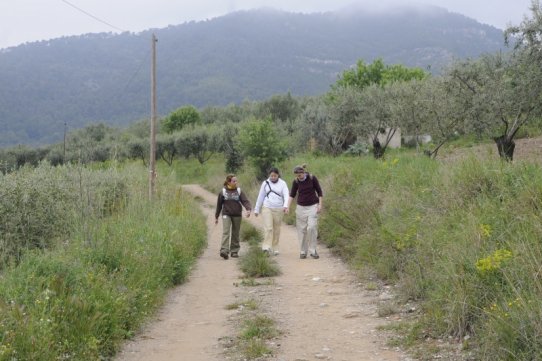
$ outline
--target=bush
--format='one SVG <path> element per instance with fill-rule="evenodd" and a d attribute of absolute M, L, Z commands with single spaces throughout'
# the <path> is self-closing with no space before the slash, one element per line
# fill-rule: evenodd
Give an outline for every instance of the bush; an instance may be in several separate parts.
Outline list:
<path fill-rule="evenodd" d="M 5 269 L 0 280 L 0 360 L 57 360 L 61 359 L 84 360 L 110 359 L 125 338 L 130 337 L 160 303 L 167 288 L 185 280 L 192 264 L 206 242 L 205 221 L 190 196 L 170 187 L 151 204 L 141 195 L 146 185 L 146 171 L 138 171 L 137 177 L 143 180 L 136 185 L 130 184 L 129 193 L 133 196 L 125 208 L 116 213 L 114 217 L 90 218 L 85 231 L 81 230 L 73 234 L 71 241 L 53 250 L 27 252 L 18 266 Z M 163 187 L 171 183 L 165 177 L 162 181 Z"/>

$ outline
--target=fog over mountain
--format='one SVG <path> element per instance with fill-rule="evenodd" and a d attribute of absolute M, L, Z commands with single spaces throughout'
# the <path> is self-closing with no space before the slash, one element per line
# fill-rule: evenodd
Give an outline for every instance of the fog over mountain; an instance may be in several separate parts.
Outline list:
<path fill-rule="evenodd" d="M 150 49 L 152 31 L 157 35 L 157 88 L 159 114 L 165 115 L 181 105 L 192 104 L 198 107 L 227 105 L 245 100 L 262 100 L 274 94 L 316 95 L 325 93 L 340 73 L 361 59 L 369 63 L 380 57 L 387 64 L 400 64 L 428 69 L 435 73 L 455 58 L 476 57 L 485 52 L 494 52 L 503 48 L 503 35 L 501 30 L 437 7 L 402 6 L 390 11 L 364 11 L 356 7 L 334 13 L 297 14 L 268 9 L 242 11 L 205 21 L 191 22 L 136 34 L 126 32 L 119 35 L 105 33 L 66 37 L 8 48 L 0 51 L 0 125 L 3 130 L 0 136 L 0 147 L 22 143 L 35 145 L 60 141 L 66 122 L 71 130 L 96 121 L 121 126 L 149 115 Z"/>

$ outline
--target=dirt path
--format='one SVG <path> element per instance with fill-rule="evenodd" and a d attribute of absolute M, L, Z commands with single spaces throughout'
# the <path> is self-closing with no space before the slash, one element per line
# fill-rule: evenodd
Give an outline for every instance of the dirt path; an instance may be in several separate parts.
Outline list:
<path fill-rule="evenodd" d="M 235 335 L 234 325 L 230 320 L 232 312 L 224 307 L 239 300 L 243 292 L 262 298 L 262 305 L 271 317 L 277 321 L 279 329 L 284 332 L 277 344 L 273 359 L 287 361 L 331 360 L 340 361 L 379 361 L 408 360 L 406 356 L 385 346 L 385 337 L 375 328 L 389 321 L 376 317 L 379 294 L 365 291 L 339 259 L 332 256 L 325 247 L 319 247 L 320 259 L 299 259 L 295 227 L 283 225 L 281 237 L 280 254 L 276 259 L 283 273 L 273 284 L 265 289 L 247 291 L 235 286 L 241 276 L 236 259 L 225 261 L 218 256 L 221 224 L 215 226 L 213 213 L 216 196 L 195 185 L 190 185 L 183 188 L 203 200 L 202 206 L 206 216 L 209 234 L 208 246 L 190 277 L 190 281 L 172 291 L 158 315 L 158 320 L 150 325 L 135 340 L 128 343 L 118 357 L 118 361 L 161 360 L 224 360 L 223 347 L 218 339 Z M 261 218 L 250 217 L 249 221 L 260 227 Z M 241 258 L 247 246 L 242 245 Z"/>

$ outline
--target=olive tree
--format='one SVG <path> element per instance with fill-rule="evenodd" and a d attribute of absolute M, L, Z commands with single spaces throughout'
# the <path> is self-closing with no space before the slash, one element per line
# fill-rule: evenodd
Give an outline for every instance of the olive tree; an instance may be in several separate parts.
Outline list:
<path fill-rule="evenodd" d="M 363 112 L 362 91 L 355 87 L 337 88 L 332 93 L 333 100 L 329 102 L 328 109 L 328 114 L 329 120 L 325 124 L 328 136 L 329 145 L 332 155 L 337 155 L 345 151 L 350 145 L 354 144 L 359 136 L 364 136 L 367 134 L 368 126 L 367 122 L 364 122 L 367 118 L 362 117 Z"/>
<path fill-rule="evenodd" d="M 173 135 L 168 135 L 158 134 L 156 141 L 156 158 L 160 158 L 166 162 L 170 167 L 177 154 L 177 149 L 175 146 L 175 141 L 176 137 Z"/>
<path fill-rule="evenodd" d="M 526 51 L 519 51 L 508 57 L 501 54 L 485 55 L 476 61 L 453 67 L 449 75 L 460 89 L 460 93 L 464 98 L 464 103 L 470 106 L 470 124 L 477 132 L 498 133 L 493 138 L 496 143 L 501 159 L 512 160 L 515 147 L 514 138 L 521 127 L 539 115 L 542 98 L 542 70 L 539 63 L 533 62 L 533 56 Z"/>
<path fill-rule="evenodd" d="M 221 149 L 221 143 L 222 139 L 220 134 L 215 127 L 198 127 L 193 129 L 184 131 L 180 133 L 178 138 L 175 139 L 175 144 L 178 154 L 187 158 L 192 155 L 197 159 L 200 164 L 203 164 L 211 158 L 215 153 Z"/>
<path fill-rule="evenodd" d="M 257 171 L 256 177 L 260 180 L 266 179 L 269 168 L 277 163 L 286 159 L 287 152 L 286 147 L 282 141 L 274 124 L 271 120 L 258 120 L 254 119 L 249 121 L 242 125 L 239 135 L 239 140 L 240 148 L 243 154 L 250 162 Z"/>
<path fill-rule="evenodd" d="M 195 125 L 201 122 L 201 115 L 195 107 L 191 106 L 183 106 L 170 113 L 166 118 L 162 120 L 162 128 L 166 133 L 170 133 L 181 130 L 188 125 Z"/>
<path fill-rule="evenodd" d="M 303 152 L 305 147 L 312 151 L 329 151 L 330 127 L 330 120 L 329 109 L 322 97 L 316 97 L 309 100 L 299 118 L 299 125 L 297 134 L 298 144 L 302 144 L 301 149 Z"/>
<path fill-rule="evenodd" d="M 423 81 L 422 86 L 416 89 L 419 101 L 418 102 L 420 114 L 420 130 L 429 134 L 435 142 L 434 148 L 423 151 L 429 157 L 436 158 L 441 147 L 448 141 L 458 133 L 463 131 L 465 120 L 469 118 L 470 114 L 469 109 L 469 104 L 465 104 L 465 101 L 470 102 L 471 98 L 459 96 L 456 92 L 462 90 L 456 87 L 454 82 L 447 77 L 434 77 Z"/>
<path fill-rule="evenodd" d="M 364 112 L 360 119 L 363 119 L 362 125 L 362 129 L 370 130 L 370 136 L 373 147 L 373 156 L 377 159 L 382 158 L 391 140 L 399 127 L 399 119 L 392 117 L 391 97 L 394 91 L 388 87 L 381 87 L 377 85 L 371 85 L 364 90 L 362 100 Z M 385 137 L 383 142 L 380 141 L 382 134 Z"/>

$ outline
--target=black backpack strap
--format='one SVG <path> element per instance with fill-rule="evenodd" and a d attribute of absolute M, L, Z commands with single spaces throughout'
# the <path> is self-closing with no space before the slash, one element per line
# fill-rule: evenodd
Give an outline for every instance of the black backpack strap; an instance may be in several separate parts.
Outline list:
<path fill-rule="evenodd" d="M 266 193 L 266 197 L 270 197 L 269 196 L 270 193 L 274 193 L 281 197 L 283 196 L 272 189 L 268 180 L 265 180 L 266 183 L 270 190 Z"/>

